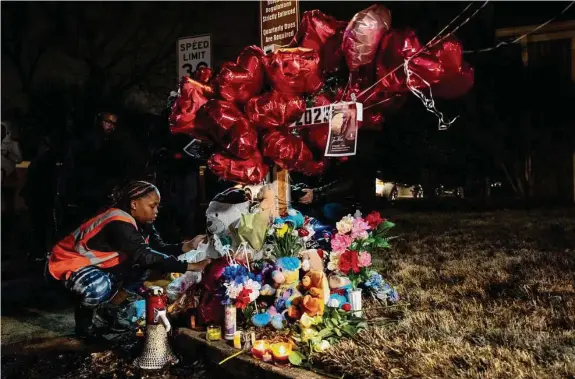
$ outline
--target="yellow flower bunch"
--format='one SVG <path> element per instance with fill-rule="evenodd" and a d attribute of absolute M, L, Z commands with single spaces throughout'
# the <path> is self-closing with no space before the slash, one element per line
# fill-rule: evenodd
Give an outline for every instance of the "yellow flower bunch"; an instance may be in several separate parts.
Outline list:
<path fill-rule="evenodd" d="M 276 229 L 275 233 L 277 238 L 283 238 L 288 231 L 289 231 L 289 227 L 287 224 L 283 224 L 280 228 Z"/>

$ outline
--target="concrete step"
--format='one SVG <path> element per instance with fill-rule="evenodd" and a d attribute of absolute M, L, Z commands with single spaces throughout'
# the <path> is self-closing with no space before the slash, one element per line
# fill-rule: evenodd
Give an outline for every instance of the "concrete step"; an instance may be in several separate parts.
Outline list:
<path fill-rule="evenodd" d="M 218 366 L 219 370 L 229 378 L 248 379 L 325 379 L 326 377 L 304 369 L 295 367 L 280 367 L 254 359 L 250 354 L 245 353 Z M 205 340 L 205 332 L 200 332 L 186 328 L 180 328 L 175 331 L 173 348 L 186 359 L 197 359 L 201 357 L 212 364 L 216 365 L 226 358 L 239 352 L 223 340 L 214 342 Z"/>

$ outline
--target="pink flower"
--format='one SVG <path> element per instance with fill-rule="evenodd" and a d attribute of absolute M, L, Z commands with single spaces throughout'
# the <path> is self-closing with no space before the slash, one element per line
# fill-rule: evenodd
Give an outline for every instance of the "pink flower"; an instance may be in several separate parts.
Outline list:
<path fill-rule="evenodd" d="M 359 267 L 367 267 L 371 266 L 371 257 L 370 253 L 366 252 L 361 252 L 359 255 L 358 259 L 358 263 Z"/>
<path fill-rule="evenodd" d="M 351 235 L 353 239 L 363 239 L 368 237 L 368 233 L 367 232 L 370 228 L 369 224 L 362 218 L 357 218 L 353 220 Z"/>
<path fill-rule="evenodd" d="M 331 245 L 332 251 L 339 252 L 345 251 L 351 244 L 352 242 L 352 236 L 337 233 L 331 240 Z"/>

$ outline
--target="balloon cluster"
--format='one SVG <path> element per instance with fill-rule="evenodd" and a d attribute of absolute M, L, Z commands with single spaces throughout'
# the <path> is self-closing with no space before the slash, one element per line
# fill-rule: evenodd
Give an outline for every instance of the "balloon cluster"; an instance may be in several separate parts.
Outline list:
<path fill-rule="evenodd" d="M 391 12 L 382 5 L 374 5 L 356 14 L 350 22 L 339 21 L 317 10 L 308 11 L 303 14 L 299 31 L 287 48 L 281 48 L 267 55 L 257 46 L 246 46 L 235 62 L 226 62 L 215 75 L 210 68 L 202 68 L 191 77 L 182 77 L 178 94 L 169 119 L 172 133 L 185 133 L 212 145 L 213 153 L 207 162 L 210 170 L 223 179 L 243 183 L 260 183 L 269 171 L 269 163 L 274 163 L 285 169 L 311 175 L 319 175 L 329 162 L 323 157 L 329 131 L 326 125 L 297 129 L 288 127 L 302 116 L 306 107 L 326 105 L 336 102 L 355 100 L 364 104 L 364 115 L 360 128 L 380 130 L 387 116 L 401 107 L 410 91 L 430 87 L 436 97 L 450 99 L 463 95 L 473 87 L 474 71 L 462 58 L 462 44 L 451 36 L 425 49 L 412 30 L 396 30 L 391 28 Z"/>

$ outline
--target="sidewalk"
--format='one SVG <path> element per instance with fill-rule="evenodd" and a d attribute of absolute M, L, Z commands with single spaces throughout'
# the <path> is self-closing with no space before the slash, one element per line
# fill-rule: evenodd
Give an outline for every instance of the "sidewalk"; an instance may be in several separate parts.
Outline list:
<path fill-rule="evenodd" d="M 37 341 L 45 339 L 63 338 L 72 335 L 74 326 L 73 307 L 63 293 L 53 288 L 48 287 L 44 282 L 42 277 L 35 275 L 1 282 L 1 301 L 2 305 L 0 313 L 1 327 L 1 347 L 31 341 Z"/>

